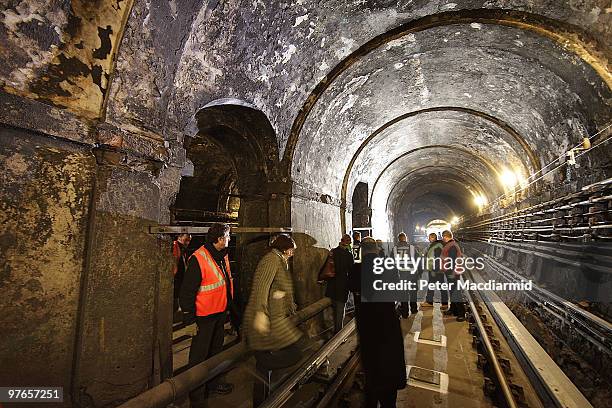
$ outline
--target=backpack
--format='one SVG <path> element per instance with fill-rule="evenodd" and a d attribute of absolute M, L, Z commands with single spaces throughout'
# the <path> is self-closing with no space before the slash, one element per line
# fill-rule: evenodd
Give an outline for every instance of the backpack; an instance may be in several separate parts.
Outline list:
<path fill-rule="evenodd" d="M 446 261 L 447 256 L 448 258 L 448 253 L 451 247 L 455 247 L 457 251 L 456 259 L 462 258 L 463 254 L 458 244 L 454 240 L 449 243 L 444 245 L 441 256 L 443 269 L 446 273 L 449 270 L 445 267 Z M 465 267 L 461 266 L 461 271 L 457 271 L 457 266 L 453 265 L 454 267 L 452 271 L 455 276 L 461 275 L 465 271 Z"/>
<path fill-rule="evenodd" d="M 335 278 L 335 266 L 333 257 L 333 253 L 331 250 L 328 255 L 324 264 L 319 272 L 318 277 L 318 282 L 326 281 Z"/>

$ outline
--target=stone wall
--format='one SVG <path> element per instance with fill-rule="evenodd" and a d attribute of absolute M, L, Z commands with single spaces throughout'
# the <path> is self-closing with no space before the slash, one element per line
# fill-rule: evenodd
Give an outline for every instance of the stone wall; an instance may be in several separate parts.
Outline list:
<path fill-rule="evenodd" d="M 0 384 L 18 386 L 36 385 L 63 386 L 65 391 L 69 391 L 74 372 L 75 338 L 78 328 L 83 267 L 86 259 L 91 202 L 96 169 L 95 159 L 89 150 L 80 145 L 58 141 L 31 132 L 4 127 L 0 129 L 0 162 L 3 170 L 0 174 L 0 240 L 2 249 L 0 253 L 0 311 L 0 324 L 3 334 L 0 338 Z M 66 395 L 68 407 L 71 399 Z"/>
<path fill-rule="evenodd" d="M 156 181 L 157 177 L 149 172 L 137 171 L 110 163 L 98 155 L 99 166 L 96 181 L 94 216 L 91 222 L 91 254 L 85 269 L 81 318 L 82 326 L 78 337 L 79 351 L 76 362 L 75 391 L 78 404 L 85 406 L 101 406 L 114 405 L 129 397 L 138 394 L 172 373 L 171 351 L 172 315 L 172 277 L 169 239 L 161 239 L 148 233 L 148 226 L 156 224 L 160 214 L 160 187 Z"/>
<path fill-rule="evenodd" d="M 172 289 L 170 241 L 148 234 L 148 225 L 155 225 L 168 211 L 168 198 L 161 193 L 169 178 L 178 177 L 171 168 L 165 172 L 137 171 L 108 159 L 117 153 L 107 154 L 76 143 L 57 140 L 27 131 L 3 127 L 0 131 L 0 161 L 2 165 L 0 215 L 1 264 L 0 279 L 3 295 L 0 299 L 0 324 L 7 335 L 0 338 L 0 353 L 4 362 L 0 367 L 0 383 L 7 385 L 51 385 L 64 387 L 65 406 L 100 406 L 113 405 L 144 390 L 171 373 L 171 327 Z"/>

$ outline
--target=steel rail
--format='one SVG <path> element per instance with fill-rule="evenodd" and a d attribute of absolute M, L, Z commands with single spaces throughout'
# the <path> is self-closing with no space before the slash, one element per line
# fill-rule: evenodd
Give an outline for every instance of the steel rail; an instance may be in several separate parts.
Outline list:
<path fill-rule="evenodd" d="M 178 397 L 182 396 L 220 374 L 249 354 L 245 339 L 242 342 L 192 367 L 178 375 L 169 379 L 129 400 L 120 406 L 120 408 L 162 408 L 175 401 Z M 290 319 L 294 324 L 298 324 L 313 317 L 331 305 L 331 300 L 326 297 L 296 312 Z"/>
<path fill-rule="evenodd" d="M 508 405 L 508 408 L 519 408 L 515 400 L 510 387 L 501 367 L 494 350 L 478 311 L 470 293 L 467 289 L 465 293 L 467 296 L 469 305 L 476 325 L 480 333 L 486 351 L 500 385 L 502 393 Z M 463 277 L 459 278 L 463 281 Z"/>
<path fill-rule="evenodd" d="M 608 274 L 612 274 L 612 268 L 604 264 L 612 262 L 609 256 L 600 256 L 600 260 L 601 264 L 596 264 L 579 259 L 585 254 L 583 253 L 576 253 L 571 251 L 555 250 L 555 248 L 544 248 L 539 245 L 533 245 L 535 248 L 530 249 L 521 244 L 510 241 L 503 241 L 491 238 L 492 239 L 481 239 L 476 241 L 500 248 L 509 249 L 518 252 L 554 260 L 567 265 L 578 267 L 587 267 L 593 270 Z M 531 241 L 534 243 L 541 244 L 541 241 Z M 567 256 L 567 257 L 556 255 L 560 253 Z M 573 259 L 568 257 L 574 257 Z"/>
<path fill-rule="evenodd" d="M 526 295 L 535 302 L 542 305 L 553 314 L 566 323 L 570 324 L 590 342 L 607 353 L 612 355 L 612 323 L 609 322 L 585 310 L 549 291 L 534 284 L 532 292 L 526 292 Z M 503 278 L 509 281 L 515 282 L 526 281 L 525 277 L 512 270 L 476 248 L 470 248 L 483 254 L 490 268 Z"/>
<path fill-rule="evenodd" d="M 528 297 L 548 309 L 565 322 L 571 325 L 587 339 L 596 346 L 608 354 L 612 354 L 612 324 L 609 322 L 591 313 L 580 308 L 574 304 L 534 284 L 532 292 L 536 292 L 538 294 L 527 293 Z M 498 274 L 508 280 L 516 282 L 526 279 L 503 265 L 495 266 L 491 258 L 487 256 L 489 263 Z M 507 273 L 500 272 L 500 269 L 505 269 Z"/>
<path fill-rule="evenodd" d="M 305 383 L 327 359 L 327 357 L 355 331 L 355 319 L 353 319 L 338 333 L 318 351 L 286 380 L 282 384 L 279 388 L 272 393 L 272 395 L 258 408 L 275 408 L 282 407 L 289 399 L 293 394 L 295 388 L 300 385 Z"/>
<path fill-rule="evenodd" d="M 333 399 L 342 387 L 346 380 L 357 368 L 360 358 L 359 352 L 355 352 L 350 358 L 344 365 L 341 370 L 337 375 L 334 380 L 325 394 L 317 404 L 315 408 L 328 408 L 330 405 Z"/>
<path fill-rule="evenodd" d="M 532 384 L 538 392 L 540 400 L 548 407 L 567 408 L 592 408 L 591 404 L 565 374 L 506 305 L 494 294 L 496 293 L 479 292 L 498 327 L 499 327 L 525 372 L 530 378 Z M 483 281 L 480 275 L 478 281 Z"/>

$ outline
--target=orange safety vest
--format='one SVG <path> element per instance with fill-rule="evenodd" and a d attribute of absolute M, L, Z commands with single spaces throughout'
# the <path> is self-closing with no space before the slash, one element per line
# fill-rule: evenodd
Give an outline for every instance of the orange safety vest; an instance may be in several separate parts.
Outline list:
<path fill-rule="evenodd" d="M 227 306 L 226 282 L 223 273 L 221 269 L 210 254 L 209 251 L 202 246 L 192 255 L 196 257 L 200 268 L 202 279 L 196 298 L 196 316 L 206 316 L 225 311 Z M 227 254 L 224 258 L 226 265 L 226 269 L 230 283 L 230 293 L 233 298 L 233 281 L 230 269 L 230 264 Z"/>

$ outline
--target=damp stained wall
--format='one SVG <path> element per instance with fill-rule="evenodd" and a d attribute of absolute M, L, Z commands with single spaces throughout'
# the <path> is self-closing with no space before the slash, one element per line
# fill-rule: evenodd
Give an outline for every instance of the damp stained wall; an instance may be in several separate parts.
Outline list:
<path fill-rule="evenodd" d="M 3 334 L 0 338 L 0 384 L 19 386 L 38 385 L 63 386 L 67 395 L 72 381 L 75 339 L 78 328 L 80 289 L 86 250 L 86 240 L 96 162 L 88 149 L 23 131 L 0 127 L 0 195 L 2 199 L 0 203 L 0 289 L 2 293 L 0 300 L 0 326 Z"/>

